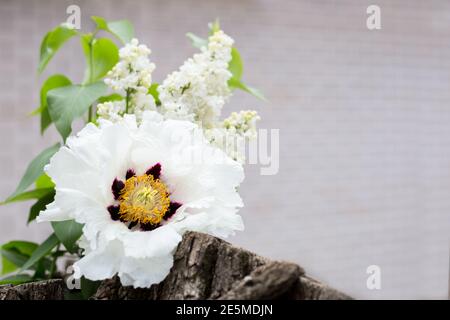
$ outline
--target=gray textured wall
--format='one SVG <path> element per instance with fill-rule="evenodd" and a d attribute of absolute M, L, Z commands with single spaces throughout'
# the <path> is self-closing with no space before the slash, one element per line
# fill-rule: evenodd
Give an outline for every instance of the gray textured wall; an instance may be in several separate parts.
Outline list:
<path fill-rule="evenodd" d="M 153 59 L 157 65 L 156 80 L 175 69 L 194 51 L 183 35 L 188 31 L 204 34 L 207 22 L 219 16 L 225 30 L 234 37 L 245 61 L 245 79 L 265 92 L 270 101 L 267 105 L 238 92 L 228 109 L 257 108 L 262 116 L 261 127 L 280 128 L 280 173 L 275 176 L 261 176 L 257 166 L 248 166 L 247 179 L 241 189 L 247 207 L 242 212 L 248 229 L 230 241 L 267 256 L 298 262 L 313 275 L 359 298 L 447 298 L 448 285 L 450 209 L 450 4 L 446 1 L 272 1 L 268 0 L 186 1 L 58 1 L 54 0 L 34 1 L 0 0 L 0 198 L 5 198 L 15 187 L 30 159 L 58 138 L 53 128 L 42 137 L 38 135 L 38 119 L 25 116 L 38 105 L 38 87 L 45 76 L 55 72 L 66 72 L 73 79 L 81 79 L 83 58 L 74 40 L 58 54 L 42 78 L 36 76 L 39 43 L 45 32 L 66 18 L 65 9 L 69 4 L 78 4 L 82 11 L 82 28 L 90 28 L 89 15 L 102 15 L 110 19 L 128 18 L 135 23 L 137 36 L 153 50 Z M 49 228 L 45 225 L 25 225 L 28 203 L 0 207 L 0 242 L 23 238 L 41 241 Z M 365 22 L 367 5 L 377 3 L 382 9 L 382 30 L 368 31 Z M 382 289 L 373 291 L 366 289 L 366 267 L 372 264 L 380 265 L 382 273 Z"/>

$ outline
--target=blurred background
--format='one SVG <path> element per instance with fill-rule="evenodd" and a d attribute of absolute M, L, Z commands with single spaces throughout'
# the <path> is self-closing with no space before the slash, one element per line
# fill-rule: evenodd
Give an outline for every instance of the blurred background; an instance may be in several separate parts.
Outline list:
<path fill-rule="evenodd" d="M 349 0 L 338 1 L 212 0 L 170 0 L 136 1 L 126 0 L 80 1 L 42 0 L 38 1 L 0 0 L 0 198 L 4 199 L 15 189 L 29 161 L 44 148 L 60 140 L 53 126 L 42 138 L 39 134 L 39 118 L 26 115 L 37 107 L 39 86 L 48 75 L 57 72 L 68 74 L 72 80 L 81 81 L 85 63 L 79 45 L 74 38 L 57 54 L 41 77 L 36 73 L 40 42 L 46 32 L 67 19 L 66 8 L 73 3 L 81 7 L 82 31 L 93 29 L 90 16 L 99 15 L 111 20 L 127 18 L 134 23 L 136 36 L 153 50 L 151 58 L 156 64 L 155 81 L 159 82 L 195 52 L 184 33 L 190 31 L 203 36 L 207 34 L 207 23 L 218 17 L 224 30 L 234 38 L 244 60 L 244 81 L 262 90 L 270 101 L 265 103 L 238 91 L 227 106 L 228 110 L 257 109 L 261 116 L 260 128 L 280 128 L 280 168 L 277 175 L 262 176 L 258 165 L 247 165 L 247 178 L 240 190 L 246 205 L 241 212 L 247 229 L 229 241 L 265 256 L 297 262 L 311 275 L 357 298 L 377 299 L 382 298 L 447 298 L 449 279 L 450 189 L 450 3 L 446 1 L 373 1 Z M 18 203 L 0 207 L 0 243 L 15 239 L 43 240 L 49 233 L 49 225 L 25 224 L 30 203 Z M 371 3 L 381 7 L 381 30 L 368 30 L 366 9 Z M 378 265 L 381 271 L 381 290 L 369 290 L 366 284 L 369 265 Z"/>

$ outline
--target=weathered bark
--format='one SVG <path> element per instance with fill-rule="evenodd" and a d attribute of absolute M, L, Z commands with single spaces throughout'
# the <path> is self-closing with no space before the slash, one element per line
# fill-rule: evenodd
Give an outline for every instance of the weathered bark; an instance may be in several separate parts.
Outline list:
<path fill-rule="evenodd" d="M 8 286 L 10 285 L 0 287 L 0 300 L 64 300 L 64 288 L 63 281 L 59 279 L 55 279 L 51 280 L 35 282 L 14 286 Z"/>
<path fill-rule="evenodd" d="M 246 300 L 262 300 L 277 299 L 283 297 L 289 298 L 290 289 L 298 280 L 302 272 L 299 266 L 294 264 L 275 262 L 270 262 L 257 268 L 251 273 L 240 281 L 230 290 L 219 298 L 221 300 L 233 300 L 237 299 Z"/>
<path fill-rule="evenodd" d="M 0 288 L 0 300 L 4 300 L 8 292 L 13 286 L 11 285 L 1 285 Z"/>
<path fill-rule="evenodd" d="M 301 276 L 292 288 L 289 294 L 290 298 L 298 300 L 347 300 L 352 298 L 320 282 L 305 275 L 306 276 Z"/>
<path fill-rule="evenodd" d="M 292 263 L 271 261 L 248 251 L 235 247 L 224 241 L 208 235 L 192 232 L 184 234 L 183 240 L 178 247 L 174 256 L 174 264 L 169 275 L 162 282 L 147 289 L 137 289 L 122 286 L 118 277 L 109 280 L 103 281 L 92 299 L 106 300 L 125 299 L 153 300 L 160 299 L 244 299 L 248 300 L 263 299 L 349 299 L 349 297 L 317 281 L 306 276 L 302 268 Z M 62 280 L 51 280 L 44 282 L 39 282 L 15 286 L 0 286 L 0 299 L 63 299 L 65 287 Z"/>

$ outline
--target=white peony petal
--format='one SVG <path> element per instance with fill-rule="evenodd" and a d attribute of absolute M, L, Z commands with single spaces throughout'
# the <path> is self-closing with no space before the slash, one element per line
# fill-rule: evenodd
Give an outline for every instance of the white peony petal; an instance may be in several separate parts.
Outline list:
<path fill-rule="evenodd" d="M 132 286 L 136 288 L 145 288 L 149 287 L 153 284 L 158 283 L 165 279 L 167 275 L 168 275 L 173 264 L 173 256 L 170 252 L 165 255 L 149 258 L 133 258 L 127 257 L 123 260 L 121 268 L 118 274 L 120 278 L 122 285 L 127 286 Z"/>
<path fill-rule="evenodd" d="M 235 231 L 244 231 L 244 225 L 241 217 L 235 213 L 223 212 L 224 213 L 216 212 L 214 214 L 203 212 L 201 212 L 196 214 L 190 215 L 181 220 L 176 220 L 171 224 L 179 233 L 183 233 L 187 231 L 191 231 L 204 232 L 221 238 L 225 238 L 235 233 Z"/>
<path fill-rule="evenodd" d="M 145 232 L 141 231 L 137 232 L 130 232 L 123 236 L 122 240 L 124 245 L 125 254 L 130 257 L 141 258 L 161 256 L 173 251 L 181 240 L 181 235 L 173 228 L 169 224 L 158 228 L 150 232 Z"/>
<path fill-rule="evenodd" d="M 150 123 L 150 124 L 155 123 L 162 122 L 163 120 L 163 118 L 161 114 L 157 112 L 151 111 L 147 111 L 143 113 L 143 117 L 142 124 L 144 125 Z"/>
<path fill-rule="evenodd" d="M 46 206 L 46 209 L 40 212 L 39 216 L 36 219 L 37 222 L 52 221 L 62 221 L 69 220 L 71 219 L 70 212 L 63 210 L 54 203 L 56 202 L 52 202 Z"/>
<path fill-rule="evenodd" d="M 123 255 L 123 247 L 119 240 L 109 242 L 104 248 L 102 248 L 88 253 L 82 258 L 74 264 L 74 277 L 79 278 L 82 276 L 94 281 L 108 279 L 113 277 L 119 271 Z"/>

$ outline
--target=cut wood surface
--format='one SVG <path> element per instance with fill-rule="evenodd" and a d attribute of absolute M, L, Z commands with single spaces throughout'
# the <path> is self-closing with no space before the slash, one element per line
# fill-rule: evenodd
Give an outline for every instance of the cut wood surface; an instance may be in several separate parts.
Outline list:
<path fill-rule="evenodd" d="M 184 299 L 188 300 L 209 299 L 227 300 L 232 299 L 252 300 L 261 299 L 350 299 L 350 297 L 331 288 L 307 276 L 301 267 L 293 263 L 274 261 L 261 257 L 253 253 L 234 246 L 223 240 L 204 234 L 193 232 L 187 232 L 184 236 L 174 255 L 174 264 L 169 275 L 162 282 L 147 289 L 138 289 L 122 286 L 118 277 L 103 281 L 91 299 L 106 300 L 131 299 L 147 300 L 170 299 Z M 59 300 L 64 299 L 64 293 L 67 289 L 63 280 L 56 279 L 13 286 L 9 285 L 0 286 L 0 300 L 43 300 L 50 299 Z"/>

